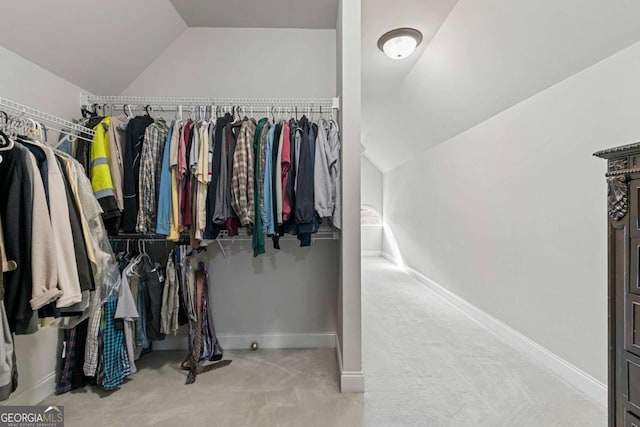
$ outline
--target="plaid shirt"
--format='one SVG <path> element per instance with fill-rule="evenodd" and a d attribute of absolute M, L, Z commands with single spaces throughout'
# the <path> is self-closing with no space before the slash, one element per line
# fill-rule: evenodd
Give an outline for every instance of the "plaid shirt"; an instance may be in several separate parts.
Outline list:
<path fill-rule="evenodd" d="M 233 160 L 232 185 L 231 191 L 232 201 L 231 199 L 232 206 L 240 220 L 241 224 L 245 226 L 254 223 L 254 179 L 254 165 L 253 143 L 256 124 L 254 120 L 244 120 L 238 135 Z"/>
<path fill-rule="evenodd" d="M 85 355 L 83 369 L 85 375 L 91 377 L 95 376 L 98 364 L 99 345 L 98 340 L 102 308 L 100 302 L 100 292 L 96 291 L 91 294 L 92 301 L 91 304 L 92 310 L 89 320 L 87 337 L 85 349 Z"/>
<path fill-rule="evenodd" d="M 122 357 L 123 353 L 123 331 L 115 329 L 114 319 L 117 303 L 117 297 L 111 296 L 104 305 L 104 327 L 103 332 L 104 346 L 103 350 L 104 364 L 104 379 L 103 386 L 105 390 L 111 390 L 122 384 L 124 378 Z"/>
<path fill-rule="evenodd" d="M 154 230 L 157 222 L 157 202 L 159 191 L 163 152 L 168 130 L 168 126 L 164 120 L 159 120 L 146 127 L 140 163 L 139 192 L 139 206 L 137 219 L 136 230 L 141 233 L 147 233 Z"/>

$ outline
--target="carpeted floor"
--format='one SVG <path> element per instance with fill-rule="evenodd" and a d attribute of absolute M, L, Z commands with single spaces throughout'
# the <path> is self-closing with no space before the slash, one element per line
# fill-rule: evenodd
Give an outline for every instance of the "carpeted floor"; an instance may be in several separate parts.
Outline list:
<path fill-rule="evenodd" d="M 158 352 L 145 356 L 139 363 L 140 370 L 117 391 L 109 393 L 89 388 L 46 399 L 43 404 L 64 405 L 66 426 L 305 426 L 415 426 L 534 427 L 606 426 L 606 412 L 579 392 L 502 342 L 399 269 L 382 258 L 363 259 L 363 317 L 364 363 L 367 391 L 364 395 L 339 393 L 334 349 L 323 349 L 226 352 L 225 357 L 234 360 L 230 366 L 198 376 L 196 384 L 184 386 L 185 373 L 177 367 L 183 356 L 181 352 Z"/>

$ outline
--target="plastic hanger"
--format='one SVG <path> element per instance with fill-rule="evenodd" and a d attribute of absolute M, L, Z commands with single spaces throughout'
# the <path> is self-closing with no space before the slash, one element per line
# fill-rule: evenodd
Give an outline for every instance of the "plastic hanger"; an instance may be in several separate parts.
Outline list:
<path fill-rule="evenodd" d="M 7 136 L 4 132 L 0 131 L 0 141 L 4 141 L 3 142 L 0 146 L 0 152 L 4 151 L 8 151 L 12 149 L 15 145 L 13 140 Z M 0 163 L 2 163 L 3 159 L 3 157 L 0 153 Z"/>
<path fill-rule="evenodd" d="M 2 131 L 0 129 L 0 142 L 2 142 L 0 145 L 0 151 L 7 151 L 11 150 L 14 146 L 15 145 L 13 139 L 12 139 Z"/>
<path fill-rule="evenodd" d="M 134 118 L 134 115 L 130 104 L 126 104 L 123 106 L 123 110 L 128 119 L 130 119 Z"/>

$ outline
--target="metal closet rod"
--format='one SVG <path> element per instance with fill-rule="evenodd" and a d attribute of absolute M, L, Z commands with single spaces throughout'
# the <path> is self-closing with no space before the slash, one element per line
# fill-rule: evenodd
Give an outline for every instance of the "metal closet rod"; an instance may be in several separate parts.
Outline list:
<path fill-rule="evenodd" d="M 116 241 L 139 241 L 169 243 L 179 244 L 184 242 L 189 243 L 189 236 L 182 235 L 178 241 L 173 241 L 167 240 L 166 236 L 147 234 L 120 233 L 120 235 L 114 236 L 109 236 L 109 240 Z M 330 232 L 319 232 L 312 235 L 312 240 L 340 240 L 339 232 L 335 231 Z M 241 235 L 233 237 L 222 236 L 212 241 L 252 241 L 252 236 Z M 296 236 L 287 234 L 280 237 L 280 241 L 297 240 Z M 271 238 L 265 235 L 265 239 Z"/>
<path fill-rule="evenodd" d="M 145 105 L 169 107 L 214 105 L 219 106 L 238 106 L 246 108 L 252 108 L 256 111 L 271 111 L 271 107 L 278 108 L 307 108 L 326 109 L 328 113 L 333 109 L 339 109 L 339 98 L 224 98 L 202 97 L 153 97 L 131 96 L 106 96 L 82 95 L 82 104 L 87 105 L 96 104 L 100 105 L 105 104 L 120 107 L 129 104 L 146 106 Z M 261 108 L 265 110 L 257 110 Z"/>
<path fill-rule="evenodd" d="M 12 113 L 24 117 L 32 118 L 47 125 L 50 125 L 55 130 L 63 132 L 60 128 L 68 129 L 70 131 L 76 131 L 85 133 L 92 136 L 95 134 L 95 131 L 83 126 L 42 111 L 36 109 L 16 102 L 0 96 L 0 111 L 8 110 L 7 113 L 11 112 Z"/>

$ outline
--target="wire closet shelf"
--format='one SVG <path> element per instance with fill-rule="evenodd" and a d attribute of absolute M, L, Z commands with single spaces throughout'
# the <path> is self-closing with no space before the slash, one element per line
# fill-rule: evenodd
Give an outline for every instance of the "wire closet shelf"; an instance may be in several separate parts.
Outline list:
<path fill-rule="evenodd" d="M 331 112 L 339 108 L 339 98 L 225 98 L 203 97 L 156 97 L 134 96 L 107 96 L 81 95 L 81 104 L 88 106 L 94 105 L 101 106 L 105 105 L 114 108 L 123 108 L 127 106 L 144 107 L 149 106 L 153 108 L 167 111 L 175 111 L 182 108 L 210 106 L 223 107 L 239 107 L 246 112 L 252 111 L 254 112 L 269 113 L 275 110 L 293 111 L 297 109 L 298 114 Z"/>
<path fill-rule="evenodd" d="M 118 235 L 108 237 L 113 241 L 141 240 L 149 242 L 176 243 L 189 243 L 190 239 L 188 232 L 181 234 L 178 242 L 169 241 L 166 236 L 153 233 L 119 233 Z M 321 226 L 318 231 L 312 235 L 312 240 L 340 240 L 340 231 L 329 226 Z M 209 241 L 209 243 L 216 241 L 228 241 L 233 242 L 252 241 L 252 236 L 247 233 L 246 229 L 240 229 L 237 236 L 228 236 L 226 229 L 220 232 L 217 238 Z M 282 241 L 296 241 L 297 237 L 294 235 L 286 234 L 278 238 Z M 269 238 L 266 234 L 265 239 Z"/>
<path fill-rule="evenodd" d="M 73 122 L 61 118 L 56 116 L 19 103 L 3 97 L 0 97 L 0 111 L 4 111 L 9 114 L 10 113 L 19 117 L 31 118 L 48 126 L 53 130 L 67 134 L 71 131 L 81 132 L 91 136 L 95 135 L 95 131 Z"/>

